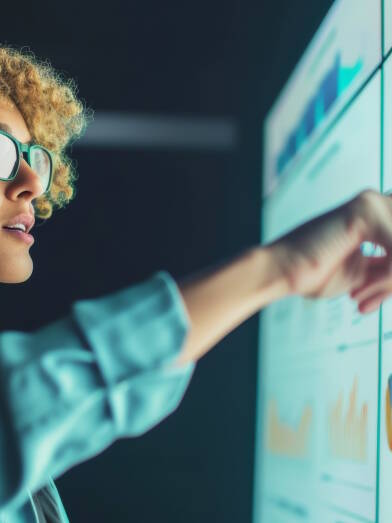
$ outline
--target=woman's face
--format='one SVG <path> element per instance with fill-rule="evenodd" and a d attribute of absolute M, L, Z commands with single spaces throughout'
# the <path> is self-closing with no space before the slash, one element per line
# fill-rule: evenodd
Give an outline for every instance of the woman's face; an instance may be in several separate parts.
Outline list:
<path fill-rule="evenodd" d="M 32 201 L 42 194 L 42 187 L 39 178 L 23 158 L 21 158 L 20 167 L 15 179 L 10 181 L 0 181 L 0 283 L 22 283 L 32 275 L 33 263 L 29 252 L 31 245 L 25 242 L 18 233 L 7 230 L 3 227 L 8 224 L 18 215 L 23 214 L 33 218 L 34 212 Z M 25 143 L 32 139 L 23 117 L 17 107 L 9 101 L 0 98 L 0 128 Z"/>

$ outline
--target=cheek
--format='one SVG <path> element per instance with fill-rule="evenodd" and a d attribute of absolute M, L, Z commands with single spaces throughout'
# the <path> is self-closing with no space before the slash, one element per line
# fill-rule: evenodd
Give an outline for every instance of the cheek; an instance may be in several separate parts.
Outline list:
<path fill-rule="evenodd" d="M 18 205 L 17 202 L 11 202 L 8 198 L 7 200 L 6 194 L 7 188 L 10 182 L 5 182 L 7 181 L 0 180 L 0 224 L 4 223 L 11 217 L 16 214 L 22 205 Z"/>

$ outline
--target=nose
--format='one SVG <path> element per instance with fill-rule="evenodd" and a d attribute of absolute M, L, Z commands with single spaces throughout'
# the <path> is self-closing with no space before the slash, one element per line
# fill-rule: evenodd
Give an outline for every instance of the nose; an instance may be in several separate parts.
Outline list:
<path fill-rule="evenodd" d="M 25 160 L 21 157 L 18 171 L 16 177 L 12 180 L 6 183 L 5 193 L 8 198 L 12 200 L 17 200 L 24 199 L 30 203 L 34 199 L 42 195 L 43 189 L 40 178 L 32 168 L 28 164 Z"/>

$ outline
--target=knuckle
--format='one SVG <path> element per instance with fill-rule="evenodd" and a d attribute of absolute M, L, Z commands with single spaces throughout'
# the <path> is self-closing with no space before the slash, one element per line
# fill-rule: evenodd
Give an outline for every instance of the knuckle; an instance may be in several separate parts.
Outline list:
<path fill-rule="evenodd" d="M 377 201 L 381 196 L 378 192 L 373 189 L 368 188 L 363 190 L 358 194 L 356 198 L 358 202 L 366 207 L 374 205 L 375 201 Z"/>
<path fill-rule="evenodd" d="M 367 228 L 367 220 L 366 218 L 368 206 L 368 195 L 361 193 L 353 199 L 345 208 L 345 219 L 346 229 L 349 234 L 354 234 L 358 236 L 358 242 L 365 237 Z"/>

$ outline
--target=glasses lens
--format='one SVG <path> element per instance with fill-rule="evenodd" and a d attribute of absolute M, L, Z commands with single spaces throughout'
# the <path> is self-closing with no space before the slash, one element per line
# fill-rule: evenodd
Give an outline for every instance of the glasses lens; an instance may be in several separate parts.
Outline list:
<path fill-rule="evenodd" d="M 0 178 L 7 179 L 11 177 L 14 168 L 17 161 L 17 150 L 15 145 L 13 141 L 6 136 L 0 134 Z"/>
<path fill-rule="evenodd" d="M 32 169 L 37 173 L 41 180 L 42 186 L 45 193 L 49 186 L 51 175 L 51 159 L 48 153 L 43 149 L 37 146 L 31 149 L 30 154 L 30 160 Z"/>

